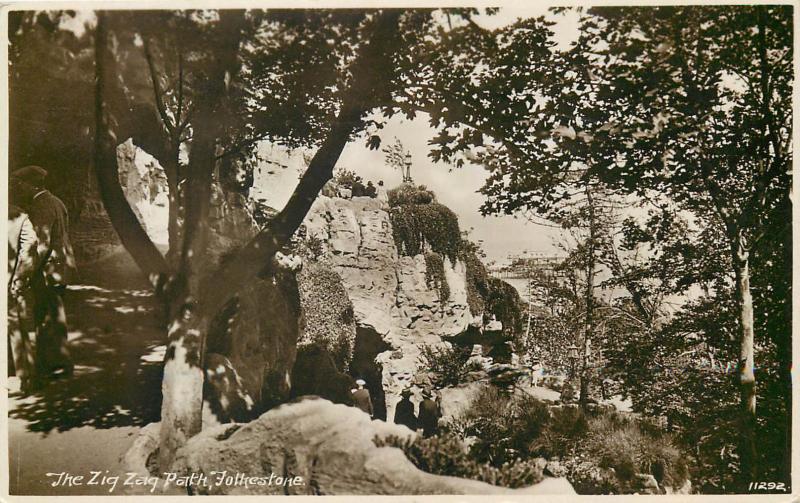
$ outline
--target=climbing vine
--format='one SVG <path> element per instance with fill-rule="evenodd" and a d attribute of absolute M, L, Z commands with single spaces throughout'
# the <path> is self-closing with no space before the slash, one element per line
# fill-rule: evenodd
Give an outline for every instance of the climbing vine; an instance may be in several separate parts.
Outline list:
<path fill-rule="evenodd" d="M 400 255 L 407 256 L 412 256 L 429 251 L 441 254 L 446 257 L 454 264 L 457 259 L 460 248 L 461 239 L 457 216 L 448 208 L 435 202 L 424 204 L 410 203 L 391 208 L 390 214 L 393 230 L 394 241 Z"/>
<path fill-rule="evenodd" d="M 488 274 L 478 254 L 479 250 L 478 245 L 466 239 L 463 238 L 459 258 L 465 265 L 466 271 L 466 284 L 467 302 L 470 312 L 474 316 L 485 313 L 485 300 L 489 294 Z"/>
<path fill-rule="evenodd" d="M 430 288 L 437 288 L 440 303 L 443 304 L 449 300 L 450 294 L 450 290 L 445 273 L 443 256 L 435 252 L 425 252 L 426 274 L 426 285 Z"/>
<path fill-rule="evenodd" d="M 479 245 L 469 240 L 460 230 L 457 216 L 450 209 L 436 201 L 435 195 L 424 186 L 405 184 L 388 192 L 393 236 L 399 255 L 406 256 L 425 255 L 426 271 L 426 282 L 429 288 L 436 288 L 441 302 L 449 301 L 450 291 L 444 272 L 444 256 L 454 265 L 458 259 L 465 265 L 467 301 L 472 316 L 491 313 L 513 334 L 518 334 L 521 330 L 522 317 L 521 300 L 512 285 L 490 277 L 481 260 L 481 253 Z"/>
<path fill-rule="evenodd" d="M 406 183 L 388 191 L 388 202 L 390 207 L 395 207 L 408 204 L 428 204 L 435 201 L 435 194 L 424 185 L 414 186 L 416 185 Z"/>

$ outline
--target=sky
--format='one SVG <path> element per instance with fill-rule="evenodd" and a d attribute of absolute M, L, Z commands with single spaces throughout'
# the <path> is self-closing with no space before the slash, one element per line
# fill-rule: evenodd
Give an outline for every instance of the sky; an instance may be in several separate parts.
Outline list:
<path fill-rule="evenodd" d="M 481 216 L 479 209 L 485 198 L 478 192 L 485 182 L 488 172 L 483 167 L 467 164 L 460 169 L 444 163 L 433 163 L 427 156 L 429 149 L 427 142 L 433 135 L 433 130 L 428 125 L 426 116 L 421 114 L 413 121 L 393 118 L 381 132 L 384 146 L 393 143 L 396 136 L 412 154 L 411 174 L 415 183 L 425 185 L 436 193 L 438 200 L 458 215 L 461 229 L 466 230 L 472 228 L 471 237 L 473 241 L 481 241 L 488 260 L 500 260 L 511 254 L 520 254 L 525 250 L 543 252 L 556 252 L 551 239 L 557 236 L 556 229 L 531 224 L 524 219 L 511 216 Z M 401 184 L 402 174 L 385 163 L 384 154 L 381 150 L 369 150 L 362 140 L 348 144 L 341 156 L 337 167 L 355 171 L 366 180 L 383 180 L 388 189 Z"/>
<path fill-rule="evenodd" d="M 489 261 L 501 261 L 511 254 L 521 254 L 525 251 L 552 254 L 560 252 L 553 241 L 561 235 L 558 229 L 532 224 L 522 217 L 504 216 L 481 216 L 479 209 L 485 197 L 478 193 L 488 175 L 487 171 L 480 166 L 467 164 L 461 169 L 442 163 L 433 163 L 427 156 L 429 149 L 428 140 L 434 136 L 434 130 L 427 124 L 427 114 L 419 114 L 413 121 L 395 115 L 381 132 L 382 145 L 391 145 L 397 137 L 412 154 L 412 177 L 417 184 L 423 184 L 436 193 L 438 200 L 459 215 L 461 229 L 473 229 L 471 236 L 474 241 L 480 240 Z M 374 181 L 383 180 L 389 188 L 401 183 L 402 175 L 385 164 L 383 151 L 369 151 L 363 141 L 349 143 L 341 156 L 338 166 L 353 170 L 365 179 Z M 486 28 L 496 28 L 514 22 L 517 17 L 531 17 L 546 15 L 557 23 L 552 28 L 558 48 L 564 49 L 578 36 L 578 16 L 574 13 L 556 16 L 549 15 L 545 7 L 504 8 L 495 16 L 480 16 L 477 22 Z"/>

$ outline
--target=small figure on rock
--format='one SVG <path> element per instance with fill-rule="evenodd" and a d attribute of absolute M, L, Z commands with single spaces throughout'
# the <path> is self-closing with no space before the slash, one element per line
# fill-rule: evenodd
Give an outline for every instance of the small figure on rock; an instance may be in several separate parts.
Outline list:
<path fill-rule="evenodd" d="M 427 389 L 422 392 L 424 398 L 419 407 L 419 427 L 421 427 L 423 431 L 423 436 L 426 438 L 438 434 L 438 422 L 442 415 L 440 407 L 432 398 L 431 390 Z"/>
<path fill-rule="evenodd" d="M 395 411 L 394 422 L 397 424 L 405 425 L 413 431 L 415 431 L 417 427 L 417 417 L 415 413 L 414 406 L 410 399 L 412 393 L 410 389 L 404 389 L 401 394 L 402 399 L 397 405 Z"/>
<path fill-rule="evenodd" d="M 377 196 L 377 190 L 372 181 L 368 181 L 367 185 L 364 191 L 364 195 L 369 197 L 374 198 Z"/>
<path fill-rule="evenodd" d="M 357 379 L 356 383 L 358 387 L 353 392 L 353 399 L 354 405 L 371 416 L 372 417 L 374 412 L 369 391 L 364 387 L 366 383 L 363 379 Z"/>

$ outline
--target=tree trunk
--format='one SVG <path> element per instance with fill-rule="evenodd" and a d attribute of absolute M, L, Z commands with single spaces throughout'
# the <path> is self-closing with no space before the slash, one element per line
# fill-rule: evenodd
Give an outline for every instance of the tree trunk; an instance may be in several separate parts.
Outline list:
<path fill-rule="evenodd" d="M 589 357 L 591 349 L 591 341 L 594 330 L 594 300 L 595 254 L 597 234 L 594 203 L 591 190 L 587 184 L 586 191 L 589 214 L 589 236 L 587 244 L 587 259 L 586 266 L 587 270 L 586 289 L 585 293 L 586 313 L 585 321 L 586 325 L 581 356 L 580 387 L 579 402 L 582 407 L 586 407 L 590 393 L 590 380 Z"/>
<path fill-rule="evenodd" d="M 226 79 L 232 72 L 228 65 L 236 64 L 244 16 L 243 11 L 220 11 L 220 30 L 223 34 L 222 50 L 217 65 L 205 86 L 206 91 L 196 110 L 184 201 L 185 211 L 180 262 L 170 310 L 169 344 L 165 358 L 164 375 L 162 383 L 162 424 L 160 433 L 159 466 L 161 470 L 168 470 L 179 447 L 201 430 L 204 344 L 208 323 L 217 311 L 197 302 L 202 297 L 201 280 L 208 268 L 206 249 L 208 230 L 208 217 L 216 154 L 217 139 L 220 130 L 216 115 L 226 96 Z"/>
<path fill-rule="evenodd" d="M 201 429 L 203 370 L 202 366 L 203 344 L 207 322 L 213 312 L 199 310 L 196 301 L 201 295 L 199 283 L 206 266 L 207 219 L 209 207 L 215 142 L 212 128 L 203 125 L 211 124 L 210 116 L 200 113 L 197 118 L 202 121 L 195 128 L 187 184 L 186 213 L 183 244 L 176 288 L 170 311 L 169 344 L 165 359 L 164 374 L 162 385 L 162 426 L 160 436 L 159 465 L 165 471 L 171 464 L 176 450 Z"/>
<path fill-rule="evenodd" d="M 164 168 L 167 180 L 169 197 L 168 218 L 168 244 L 167 261 L 173 269 L 177 269 L 180 248 L 182 239 L 181 232 L 179 225 L 179 215 L 181 204 L 181 199 L 178 192 L 180 180 L 178 175 L 180 163 L 179 159 L 180 155 L 180 142 L 171 141 L 170 146 L 169 158 L 165 163 Z"/>
<path fill-rule="evenodd" d="M 111 222 L 123 245 L 131 255 L 138 266 L 148 277 L 153 285 L 168 272 L 169 268 L 164 258 L 148 236 L 129 204 L 120 185 L 116 155 L 116 140 L 109 128 L 107 104 L 105 98 L 109 82 L 114 82 L 113 59 L 109 53 L 106 13 L 98 10 L 95 37 L 95 117 L 96 124 L 94 161 L 100 195 Z"/>
<path fill-rule="evenodd" d="M 756 455 L 755 432 L 757 424 L 756 417 L 756 383 L 754 371 L 754 326 L 753 301 L 750 287 L 749 254 L 741 236 L 736 241 L 734 262 L 736 281 L 736 292 L 740 309 L 740 318 L 741 326 L 739 364 L 740 410 L 741 416 L 739 453 L 741 466 L 742 480 L 745 485 L 751 481 L 755 481 L 756 471 Z"/>

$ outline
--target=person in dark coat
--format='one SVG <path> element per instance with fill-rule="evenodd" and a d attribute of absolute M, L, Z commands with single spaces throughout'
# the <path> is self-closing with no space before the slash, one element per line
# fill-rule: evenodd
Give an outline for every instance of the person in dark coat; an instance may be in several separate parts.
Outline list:
<path fill-rule="evenodd" d="M 424 399 L 419 406 L 418 426 L 422 428 L 424 437 L 426 438 L 438 434 L 438 423 L 441 416 L 441 411 L 439 406 L 432 398 L 432 393 L 428 390 L 424 390 L 423 395 Z"/>
<path fill-rule="evenodd" d="M 356 382 L 358 388 L 353 391 L 353 399 L 354 405 L 371 416 L 372 417 L 374 412 L 369 391 L 364 387 L 365 381 L 359 378 Z"/>
<path fill-rule="evenodd" d="M 411 391 L 408 389 L 404 389 L 401 394 L 402 398 L 395 408 L 394 422 L 397 424 L 405 425 L 413 431 L 415 431 L 417 427 L 417 417 L 416 417 L 414 404 L 410 401 Z"/>
<path fill-rule="evenodd" d="M 36 329 L 36 374 L 43 377 L 59 374 L 72 374 L 73 366 L 67 346 L 67 323 L 63 300 L 68 276 L 75 268 L 74 257 L 68 234 L 68 217 L 66 207 L 60 199 L 44 188 L 44 179 L 48 173 L 43 168 L 36 166 L 28 166 L 11 172 L 10 191 L 15 203 L 27 214 L 39 240 L 37 259 L 29 282 L 33 293 L 33 316 Z"/>

